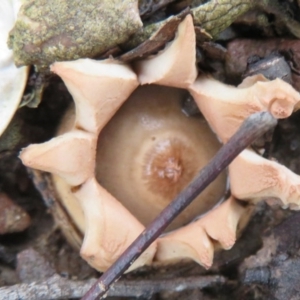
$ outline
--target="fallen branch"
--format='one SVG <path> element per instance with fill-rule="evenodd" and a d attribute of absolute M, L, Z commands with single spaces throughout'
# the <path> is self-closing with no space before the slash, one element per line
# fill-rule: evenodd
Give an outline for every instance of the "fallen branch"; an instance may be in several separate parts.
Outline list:
<path fill-rule="evenodd" d="M 7 287 L 0 288 L 0 299 L 5 300 L 19 300 L 23 299 L 38 300 L 54 300 L 74 298 L 80 298 L 87 292 L 90 286 L 96 282 L 96 279 L 91 279 L 84 281 L 74 281 L 63 278 L 56 274 L 45 281 L 28 284 L 19 284 Z M 190 289 L 201 289 L 226 283 L 226 279 L 221 276 L 201 276 L 197 277 L 191 277 L 157 280 L 125 280 L 115 283 L 110 289 L 107 296 L 118 297 L 149 297 L 154 294 L 163 291 L 169 291 L 178 292 Z"/>

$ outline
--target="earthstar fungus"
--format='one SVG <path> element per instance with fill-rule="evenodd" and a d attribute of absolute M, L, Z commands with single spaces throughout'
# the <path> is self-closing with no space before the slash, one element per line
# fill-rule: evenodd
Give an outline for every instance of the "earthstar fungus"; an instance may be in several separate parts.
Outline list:
<path fill-rule="evenodd" d="M 225 144 L 245 118 L 255 112 L 268 110 L 277 118 L 287 118 L 298 105 L 300 98 L 299 94 L 287 84 L 280 80 L 268 81 L 260 75 L 246 79 L 238 88 L 229 86 L 203 75 L 197 76 L 195 57 L 195 37 L 192 17 L 188 15 L 181 23 L 174 41 L 167 45 L 165 49 L 156 55 L 129 66 L 112 59 L 101 61 L 82 59 L 75 61 L 54 63 L 50 69 L 62 78 L 74 99 L 75 105 L 75 114 L 70 110 L 64 119 L 56 137 L 43 144 L 31 145 L 22 151 L 20 157 L 25 165 L 52 173 L 58 194 L 80 230 L 85 233 L 81 254 L 92 266 L 101 271 L 106 270 L 144 229 L 143 216 L 136 218 L 125 208 L 132 204 L 121 203 L 101 185 L 106 173 L 110 171 L 105 159 L 101 164 L 101 157 L 107 155 L 100 149 L 105 141 L 105 131 L 109 131 L 107 136 L 127 136 L 108 122 L 116 113 L 116 122 L 128 126 L 122 117 L 123 110 L 133 110 L 122 105 L 127 98 L 137 106 L 134 99 L 135 95 L 145 91 L 145 95 L 164 90 L 170 87 L 183 88 L 191 93 L 204 116 L 213 130 Z M 199 219 L 162 236 L 148 248 L 138 260 L 131 266 L 130 270 L 156 260 L 164 262 L 187 258 L 192 259 L 207 268 L 212 264 L 214 250 L 219 247 L 230 249 L 235 242 L 237 227 L 248 209 L 234 198 L 250 201 L 271 197 L 282 198 L 284 203 L 291 202 L 298 206 L 297 197 L 288 198 L 290 194 L 280 190 L 280 183 L 284 180 L 291 186 L 296 195 L 300 195 L 294 188 L 299 177 L 288 170 L 284 172 L 290 176 L 283 178 L 278 171 L 284 168 L 277 163 L 266 160 L 250 150 L 245 150 L 233 163 L 229 170 L 232 195 L 227 201 L 214 207 L 211 211 Z M 147 168 L 151 174 L 158 174 L 159 180 L 177 181 L 187 168 L 180 169 L 184 165 L 174 155 L 168 156 L 172 151 L 166 150 L 173 141 L 169 137 L 173 129 L 168 129 L 154 137 L 152 130 L 150 136 L 154 138 L 153 143 L 162 142 L 160 149 L 164 152 L 161 167 Z M 251 175 L 252 166 L 262 171 L 266 165 L 271 165 L 275 178 L 276 186 L 268 180 L 268 175 L 262 172 L 260 177 L 247 178 Z M 113 150 L 117 153 L 129 153 L 128 146 L 125 141 L 120 141 L 121 149 Z M 259 180 L 265 182 L 263 194 L 255 190 Z M 149 122 L 150 113 L 142 121 L 159 127 L 163 121 Z M 219 181 L 220 191 L 224 189 L 225 181 L 223 176 Z M 141 135 L 142 144 L 148 147 L 150 142 Z M 138 88 L 139 83 L 155 85 Z M 127 174 L 122 169 L 116 169 L 117 174 Z M 117 187 L 120 176 L 116 176 L 114 182 Z M 128 123 L 135 123 L 134 117 L 130 117 Z M 164 93 L 172 94 L 175 89 L 171 89 Z M 186 220 L 174 227 L 185 225 Z M 102 168 L 103 175 L 96 174 Z M 102 153 L 96 155 L 96 148 Z M 151 100 L 148 105 L 151 113 Z M 154 107 L 159 105 L 153 100 Z M 129 141 L 131 132 L 127 132 Z M 137 168 L 136 175 L 142 168 Z M 126 159 L 120 164 L 126 164 Z"/>

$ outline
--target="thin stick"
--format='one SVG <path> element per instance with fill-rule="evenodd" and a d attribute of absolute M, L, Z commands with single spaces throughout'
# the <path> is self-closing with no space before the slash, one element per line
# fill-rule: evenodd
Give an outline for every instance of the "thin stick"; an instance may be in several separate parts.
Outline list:
<path fill-rule="evenodd" d="M 196 177 L 158 216 L 137 238 L 118 259 L 100 278 L 81 300 L 93 300 L 100 296 L 104 296 L 108 290 L 111 284 L 115 282 L 141 254 L 156 239 L 181 211 L 187 207 L 234 159 L 240 153 L 256 139 L 265 133 L 277 124 L 277 120 L 268 112 L 260 112 L 252 115 L 244 121 L 239 129 L 226 144 L 222 147 L 211 161 L 199 173 Z"/>

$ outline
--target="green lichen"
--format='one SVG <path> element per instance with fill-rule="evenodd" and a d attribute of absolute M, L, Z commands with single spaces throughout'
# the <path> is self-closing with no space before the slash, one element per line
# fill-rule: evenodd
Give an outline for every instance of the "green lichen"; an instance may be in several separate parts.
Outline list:
<path fill-rule="evenodd" d="M 40 66 L 47 66 L 55 61 L 73 60 L 82 57 L 93 57 L 104 52 L 113 47 L 124 42 L 142 26 L 137 7 L 137 0 L 89 0 L 85 1 L 77 0 L 26 0 L 20 10 L 16 24 L 9 37 L 9 45 L 14 51 L 14 58 L 17 66 L 34 64 Z"/>
<path fill-rule="evenodd" d="M 130 40 L 126 42 L 123 46 L 124 49 L 131 49 L 138 46 L 139 45 L 150 38 L 153 34 L 159 30 L 166 22 L 166 20 L 147 25 L 144 27 L 140 29 L 134 34 Z"/>
<path fill-rule="evenodd" d="M 178 18 L 176 16 L 172 16 L 164 20 L 154 23 L 148 24 L 138 30 L 126 43 L 122 45 L 122 48 L 127 50 L 132 49 L 138 46 L 155 35 L 155 34 L 167 24 Z M 180 19 L 179 17 L 178 20 Z"/>
<path fill-rule="evenodd" d="M 224 30 L 228 27 L 239 17 L 250 10 L 256 8 L 260 9 L 275 16 L 280 22 L 282 22 L 295 37 L 300 38 L 300 23 L 291 17 L 280 1 L 276 0 L 212 0 L 191 9 L 195 25 L 199 25 L 215 38 Z M 197 3 L 203 1 L 195 0 L 193 4 Z"/>
<path fill-rule="evenodd" d="M 211 35 L 215 37 L 222 31 L 228 27 L 241 15 L 245 13 L 249 10 L 256 6 L 256 1 L 242 0 L 212 0 L 191 10 L 194 20 L 195 25 L 199 25 L 200 26 Z"/>

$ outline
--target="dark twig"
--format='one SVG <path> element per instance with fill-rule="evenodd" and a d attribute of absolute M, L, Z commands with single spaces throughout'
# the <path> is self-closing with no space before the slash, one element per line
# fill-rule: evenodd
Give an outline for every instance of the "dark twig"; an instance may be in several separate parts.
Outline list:
<path fill-rule="evenodd" d="M 0 288 L 0 299 L 5 300 L 18 300 L 22 299 L 39 300 L 53 300 L 75 298 L 82 297 L 89 287 L 96 282 L 96 279 L 91 279 L 84 281 L 76 281 L 63 278 L 56 274 L 44 281 L 27 284 L 19 284 Z M 209 287 L 214 287 L 222 285 L 227 282 L 225 278 L 221 276 L 192 276 L 194 277 L 177 278 L 173 279 L 135 280 L 123 280 L 113 285 L 108 293 L 108 296 L 115 297 L 150 297 L 154 294 L 163 291 L 179 292 L 184 290 L 193 289 L 201 289 Z"/>
<path fill-rule="evenodd" d="M 237 132 L 232 137 L 218 152 L 208 165 L 201 170 L 197 176 L 160 214 L 138 237 L 119 258 L 99 279 L 81 300 L 93 300 L 100 296 L 104 296 L 110 287 L 142 253 L 156 239 L 181 211 L 187 207 L 227 166 L 231 163 L 234 158 L 257 138 L 269 130 L 278 123 L 276 120 L 269 112 L 260 112 L 252 115 L 247 119 L 243 123 Z"/>
<path fill-rule="evenodd" d="M 155 1 L 149 0 L 145 0 L 147 1 L 140 1 L 140 6 L 139 4 L 140 15 L 143 20 L 148 18 L 152 15 L 157 11 L 165 7 L 169 4 L 173 2 L 175 2 L 175 0 L 162 0 L 154 2 Z"/>

